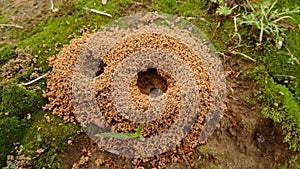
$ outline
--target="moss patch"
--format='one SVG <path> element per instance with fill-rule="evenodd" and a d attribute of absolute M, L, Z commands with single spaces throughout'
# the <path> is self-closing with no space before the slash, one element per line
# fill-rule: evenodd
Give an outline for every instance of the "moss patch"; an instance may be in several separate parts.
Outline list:
<path fill-rule="evenodd" d="M 10 117 L 2 115 L 1 114 L 0 121 L 0 147 L 1 151 L 0 156 L 0 166 L 1 168 L 5 166 L 6 156 L 6 154 L 10 153 L 13 149 L 14 147 L 13 143 L 15 143 L 22 138 L 23 130 L 23 129 L 26 125 L 19 120 L 18 119 L 17 117 Z"/>
<path fill-rule="evenodd" d="M 73 136 L 80 127 L 76 125 L 63 123 L 61 119 L 42 110 L 42 106 L 46 101 L 41 96 L 41 90 L 32 91 L 15 85 L 28 80 L 35 68 L 41 68 L 40 75 L 50 70 L 47 61 L 49 57 L 57 54 L 59 50 L 73 38 L 87 31 L 96 30 L 119 17 L 124 15 L 122 7 L 134 2 L 127 0 L 118 1 L 110 0 L 103 6 L 99 0 L 74 0 L 67 3 L 57 3 L 56 7 L 60 9 L 58 13 L 48 13 L 41 17 L 44 21 L 35 23 L 35 27 L 31 30 L 26 30 L 11 28 L 1 28 L 0 33 L 8 31 L 5 38 L 8 42 L 0 42 L 0 66 L 9 60 L 16 57 L 15 48 L 24 49 L 28 47 L 32 49 L 32 55 L 38 55 L 37 63 L 29 68 L 27 72 L 7 82 L 7 79 L 1 79 L 1 103 L 0 132 L 2 140 L 0 140 L 0 148 L 4 152 L 0 158 L 3 167 L 6 155 L 13 151 L 13 142 L 20 142 L 25 148 L 24 152 L 35 159 L 34 166 L 38 168 L 60 168 L 60 161 L 56 154 L 63 150 L 69 138 Z M 266 39 L 260 48 L 256 48 L 257 32 L 243 26 L 238 26 L 238 32 L 243 40 L 242 46 L 237 47 L 237 40 L 234 36 L 234 26 L 233 17 L 219 18 L 211 12 L 193 21 L 212 41 L 217 50 L 231 57 L 236 57 L 230 51 L 235 50 L 258 60 L 255 64 L 249 61 L 254 67 L 249 76 L 261 86 L 259 97 L 264 106 L 261 111 L 267 118 L 271 118 L 282 130 L 285 136 L 285 141 L 289 143 L 294 150 L 299 150 L 300 132 L 299 116 L 300 94 L 300 66 L 296 63 L 300 58 L 300 32 L 299 28 L 300 20 L 297 14 L 292 15 L 295 20 L 287 20 L 294 27 L 287 30 L 284 46 L 279 50 L 270 42 Z M 164 1 L 156 0 L 151 3 L 150 11 L 157 11 L 189 17 L 200 17 L 208 8 L 208 2 L 203 0 L 189 0 L 184 2 L 171 0 Z M 293 9 L 300 4 L 299 0 L 281 1 L 276 4 L 275 8 L 282 9 L 288 8 Z M 113 14 L 113 19 L 104 16 L 86 11 L 84 6 Z M 297 156 L 286 164 L 287 168 L 299 168 L 299 157 Z M 45 88 L 45 79 L 33 84 L 33 87 Z M 49 148 L 46 152 L 37 155 L 36 150 L 45 145 Z M 1 13 L 0 23 L 9 23 Z M 54 121 L 48 123 L 44 117 L 45 113 Z M 26 114 L 32 114 L 31 120 L 24 120 Z M 2 115 L 6 112 L 12 112 L 9 116 Z M 245 101 L 253 104 L 246 96 Z M 13 9 L 10 13 L 16 13 Z M 220 20 L 220 27 L 217 26 Z M 12 45 L 13 40 L 17 41 Z M 9 84 L 7 88 L 3 86 Z"/>

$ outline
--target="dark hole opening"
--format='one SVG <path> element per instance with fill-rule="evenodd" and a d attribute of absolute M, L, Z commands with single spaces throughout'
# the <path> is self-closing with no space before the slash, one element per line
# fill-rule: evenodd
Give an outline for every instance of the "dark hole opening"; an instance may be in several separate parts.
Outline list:
<path fill-rule="evenodd" d="M 141 93 L 149 95 L 152 92 L 157 92 L 155 91 L 160 90 L 165 93 L 166 93 L 168 87 L 167 84 L 166 80 L 158 74 L 157 69 L 153 68 L 150 68 L 145 71 L 142 71 L 138 73 L 138 76 L 137 85 Z"/>
<path fill-rule="evenodd" d="M 101 61 L 96 73 L 96 76 L 98 76 L 102 74 L 103 72 L 104 74 L 104 69 L 107 65 L 102 61 Z"/>

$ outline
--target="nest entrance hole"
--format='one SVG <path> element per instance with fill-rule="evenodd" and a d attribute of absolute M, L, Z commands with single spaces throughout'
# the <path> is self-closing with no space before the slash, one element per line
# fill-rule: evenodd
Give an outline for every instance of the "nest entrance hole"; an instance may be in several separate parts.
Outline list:
<path fill-rule="evenodd" d="M 166 93 L 168 86 L 166 80 L 159 74 L 157 69 L 155 68 L 148 68 L 147 70 L 139 72 L 138 75 L 137 85 L 141 93 L 142 93 L 146 95 L 150 95 L 150 93 L 157 95 L 163 94 L 160 92 Z"/>

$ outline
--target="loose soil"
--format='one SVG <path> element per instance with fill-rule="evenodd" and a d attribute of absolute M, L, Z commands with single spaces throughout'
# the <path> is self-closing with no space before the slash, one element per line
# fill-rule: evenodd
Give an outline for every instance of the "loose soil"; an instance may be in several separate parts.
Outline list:
<path fill-rule="evenodd" d="M 244 71 L 251 66 L 249 63 L 236 58 L 229 59 L 224 59 L 224 65 L 227 77 L 227 86 L 229 93 L 227 100 L 227 109 L 224 116 L 221 120 L 220 124 L 208 141 L 207 144 L 197 147 L 197 151 L 192 154 L 190 158 L 181 155 L 178 162 L 171 162 L 167 164 L 166 168 L 210 168 L 216 166 L 223 168 L 247 168 L 251 169 L 255 168 L 259 169 L 274 168 L 279 163 L 285 162 L 296 153 L 288 149 L 288 144 L 282 143 L 283 137 L 271 121 L 262 117 L 260 113 L 259 104 L 251 105 L 245 102 L 245 96 L 249 97 L 256 102 L 254 95 L 258 92 L 258 87 L 251 81 L 247 80 L 244 76 Z M 70 168 L 75 163 L 79 161 L 78 154 L 83 154 L 83 151 L 74 153 L 74 147 L 82 147 L 83 150 L 87 149 L 92 152 L 88 159 L 80 168 L 131 168 L 136 165 L 134 160 L 119 157 L 113 154 L 99 150 L 98 146 L 91 142 L 87 146 L 86 141 L 79 141 L 83 139 L 80 138 L 62 154 L 70 154 L 70 156 L 61 156 L 64 166 Z M 142 163 L 139 165 L 149 168 L 153 167 L 150 163 Z M 104 163 L 96 163 L 97 159 Z"/>
<path fill-rule="evenodd" d="M 217 166 L 224 168 L 272 168 L 278 163 L 286 162 L 295 153 L 289 149 L 287 144 L 282 143 L 283 137 L 271 121 L 262 117 L 257 100 L 255 105 L 250 105 L 245 102 L 245 96 L 255 101 L 254 95 L 258 92 L 257 86 L 251 81 L 247 80 L 244 76 L 244 72 L 250 67 L 252 67 L 251 63 L 233 57 L 231 58 L 223 58 L 225 71 L 226 71 L 228 93 L 227 104 L 227 110 L 218 127 L 206 144 L 198 147 L 196 152 L 191 155 L 190 158 L 180 155 L 179 156 L 178 162 L 171 162 L 167 164 L 167 168 L 210 168 Z M 63 168 L 70 168 L 73 166 L 80 166 L 80 168 L 130 168 L 137 165 L 137 161 L 132 159 L 122 158 L 110 153 L 101 150 L 86 136 L 80 134 L 67 149 L 59 154 L 61 159 Z M 9 23 L 13 23 L 29 27 L 38 24 L 42 19 L 44 12 L 49 10 L 50 6 L 48 1 L 40 1 L 32 0 L 24 2 L 19 0 L 9 4 L 4 1 L 0 2 L 0 7 Z M 6 30 L 0 32 L 1 41 L 6 41 L 5 37 L 10 32 Z M 141 164 L 147 168 L 153 165 L 146 162 Z M 12 13 L 6 12 L 9 8 L 17 11 Z M 33 21 L 24 20 L 28 17 Z M 36 12 L 39 11 L 34 15 L 28 15 Z M 34 12 L 30 11 L 35 8 Z M 146 8 L 140 7 L 144 10 Z"/>

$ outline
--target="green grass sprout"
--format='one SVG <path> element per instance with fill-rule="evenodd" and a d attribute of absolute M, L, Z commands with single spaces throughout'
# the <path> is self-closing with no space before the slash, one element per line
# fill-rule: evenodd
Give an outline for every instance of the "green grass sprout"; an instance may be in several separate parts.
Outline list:
<path fill-rule="evenodd" d="M 144 124 L 139 124 L 139 125 L 135 133 L 103 133 L 95 134 L 95 136 L 101 137 L 116 138 L 138 138 L 143 141 L 146 139 L 142 136 L 141 132 L 144 127 Z"/>
<path fill-rule="evenodd" d="M 266 1 L 258 5 L 253 5 L 247 0 L 247 5 L 250 9 L 250 11 L 251 12 L 247 11 L 246 12 L 241 14 L 241 16 L 237 18 L 238 23 L 241 25 L 246 25 L 251 26 L 259 30 L 260 31 L 259 36 L 259 42 L 260 44 L 263 40 L 264 34 L 265 34 L 273 38 L 275 42 L 278 49 L 280 49 L 282 45 L 284 38 L 283 34 L 285 33 L 286 29 L 282 25 L 280 22 L 286 21 L 284 20 L 288 19 L 292 19 L 293 21 L 293 17 L 289 15 L 293 13 L 298 13 L 300 12 L 299 7 L 293 10 L 291 10 L 283 12 L 279 12 L 275 7 L 277 0 L 272 3 L 271 5 L 269 1 Z"/>
<path fill-rule="evenodd" d="M 226 16 L 230 15 L 235 8 L 239 6 L 237 5 L 236 5 L 230 8 L 226 6 L 226 4 L 224 0 L 211 0 L 211 2 L 212 2 L 219 5 L 219 7 L 217 9 L 216 13 L 220 15 Z"/>

